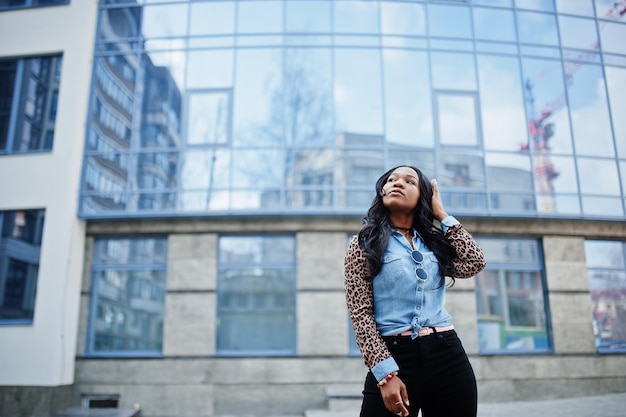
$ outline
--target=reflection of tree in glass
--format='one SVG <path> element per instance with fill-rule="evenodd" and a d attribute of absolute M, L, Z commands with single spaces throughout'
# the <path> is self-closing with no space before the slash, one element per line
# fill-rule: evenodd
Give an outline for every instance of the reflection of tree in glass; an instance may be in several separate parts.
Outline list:
<path fill-rule="evenodd" d="M 322 74 L 318 67 L 321 60 L 315 59 L 318 52 L 307 49 L 286 49 L 283 54 L 282 81 L 271 94 L 269 115 L 265 123 L 252 126 L 247 142 L 251 145 L 258 145 L 280 151 L 263 153 L 263 157 L 259 157 L 259 153 L 254 153 L 254 162 L 246 165 L 246 173 L 254 183 L 280 187 L 284 184 L 291 185 L 326 185 L 332 182 L 332 152 L 325 148 L 332 142 L 332 110 L 330 74 Z"/>

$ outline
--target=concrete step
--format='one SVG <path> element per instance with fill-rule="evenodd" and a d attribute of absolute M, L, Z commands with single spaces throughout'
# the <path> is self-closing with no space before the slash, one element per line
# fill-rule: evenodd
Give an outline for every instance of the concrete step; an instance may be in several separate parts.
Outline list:
<path fill-rule="evenodd" d="M 325 389 L 328 405 L 328 411 L 333 412 L 342 412 L 347 411 L 360 410 L 362 399 L 362 387 L 353 385 L 342 385 L 338 386 L 332 386 Z"/>
<path fill-rule="evenodd" d="M 317 410 L 306 410 L 304 413 L 304 417 L 359 417 L 360 412 L 358 408 L 357 410 L 347 411 L 339 411 Z"/>
<path fill-rule="evenodd" d="M 103 408 L 95 408 L 87 409 L 86 408 L 75 408 L 68 408 L 54 415 L 54 417 L 140 417 L 140 409 Z"/>

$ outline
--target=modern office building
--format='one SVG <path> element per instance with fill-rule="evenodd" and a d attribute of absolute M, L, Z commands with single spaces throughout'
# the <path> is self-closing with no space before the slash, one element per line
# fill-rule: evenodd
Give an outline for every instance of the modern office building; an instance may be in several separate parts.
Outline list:
<path fill-rule="evenodd" d="M 458 280 L 448 293 L 447 305 L 477 374 L 480 402 L 561 397 L 626 391 L 626 27 L 626 1 L 605 0 L 0 0 L 0 416 L 49 416 L 66 407 L 140 406 L 142 417 L 299 414 L 326 406 L 326 387 L 360 386 L 367 371 L 356 348 L 343 294 L 343 254 L 374 196 L 374 182 L 385 170 L 400 164 L 414 165 L 439 183 L 446 206 L 479 241 L 487 256 L 487 269 L 471 280 Z"/>

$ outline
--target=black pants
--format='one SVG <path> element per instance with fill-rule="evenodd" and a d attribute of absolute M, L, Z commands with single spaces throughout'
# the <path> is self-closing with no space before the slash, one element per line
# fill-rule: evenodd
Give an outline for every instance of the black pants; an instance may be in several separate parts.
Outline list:
<path fill-rule="evenodd" d="M 399 376 L 406 385 L 410 404 L 409 417 L 416 417 L 420 408 L 424 417 L 477 417 L 477 391 L 475 375 L 461 342 L 454 330 L 450 330 L 415 339 L 405 336 L 383 337 L 399 367 Z M 360 417 L 398 417 L 386 409 L 375 377 L 369 372 L 366 379 L 363 393 L 364 397 Z"/>

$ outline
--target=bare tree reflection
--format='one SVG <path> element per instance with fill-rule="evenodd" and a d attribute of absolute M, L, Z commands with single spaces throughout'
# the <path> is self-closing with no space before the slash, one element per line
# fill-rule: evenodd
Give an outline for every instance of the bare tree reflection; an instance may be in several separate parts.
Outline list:
<path fill-rule="evenodd" d="M 261 195 L 261 206 L 280 204 L 315 206 L 330 204 L 330 184 L 332 184 L 332 172 L 333 152 L 328 148 L 332 141 L 332 105 L 330 68 L 316 68 L 320 64 L 314 59 L 319 51 L 292 48 L 283 50 L 282 82 L 271 92 L 269 116 L 265 123 L 253 125 L 249 130 L 246 140 L 248 145 L 255 148 L 260 145 L 269 151 L 254 152 L 247 157 L 245 162 L 245 175 L 254 184 L 261 184 L 264 188 Z M 288 187 L 293 187 L 300 191 L 284 192 Z M 327 191 L 321 191 L 326 185 Z"/>

